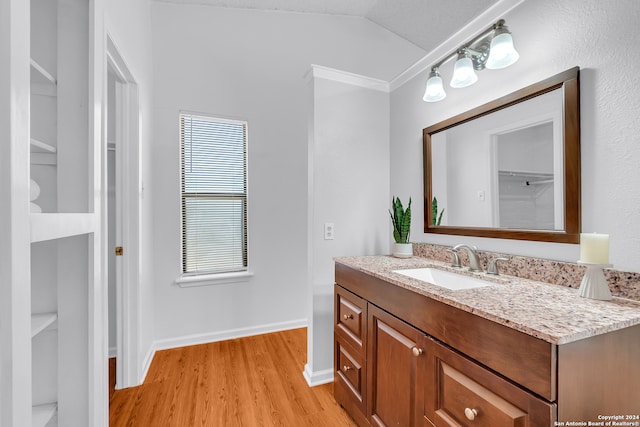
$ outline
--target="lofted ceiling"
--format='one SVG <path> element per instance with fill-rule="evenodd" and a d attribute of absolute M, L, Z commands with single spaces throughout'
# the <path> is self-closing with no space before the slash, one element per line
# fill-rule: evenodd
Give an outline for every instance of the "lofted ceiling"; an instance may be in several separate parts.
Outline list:
<path fill-rule="evenodd" d="M 286 11 L 306 13 L 357 16 L 365 18 L 383 27 L 429 52 L 435 48 L 457 31 L 500 0 L 160 0 L 173 3 L 200 4 L 223 7 Z"/>

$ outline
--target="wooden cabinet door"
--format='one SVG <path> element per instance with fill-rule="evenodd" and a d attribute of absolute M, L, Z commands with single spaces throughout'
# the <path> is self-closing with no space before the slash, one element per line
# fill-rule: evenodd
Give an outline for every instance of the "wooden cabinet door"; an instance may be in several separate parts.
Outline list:
<path fill-rule="evenodd" d="M 373 426 L 415 426 L 415 414 L 416 376 L 418 360 L 423 356 L 423 346 L 426 339 L 423 333 L 375 306 L 369 304 L 368 309 L 367 396 L 368 419 Z"/>

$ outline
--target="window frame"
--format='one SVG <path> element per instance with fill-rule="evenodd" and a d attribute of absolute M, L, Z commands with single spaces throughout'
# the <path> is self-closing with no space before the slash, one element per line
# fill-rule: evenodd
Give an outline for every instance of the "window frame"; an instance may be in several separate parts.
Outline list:
<path fill-rule="evenodd" d="M 179 178 L 180 206 L 180 275 L 175 281 L 180 287 L 200 286 L 214 284 L 243 282 L 254 275 L 249 271 L 248 200 L 248 124 L 247 120 L 217 116 L 207 113 L 192 112 L 180 110 L 178 115 L 179 165 L 180 174 Z M 244 193 L 196 193 L 185 192 L 185 172 L 184 165 L 185 147 L 188 143 L 183 132 L 186 120 L 191 120 L 195 118 L 218 124 L 228 123 L 243 126 L 243 169 Z M 185 242 L 185 235 L 187 231 L 187 225 L 186 200 L 195 200 L 199 199 L 220 200 L 243 200 L 242 218 L 242 242 L 243 248 L 241 252 L 243 259 L 243 266 L 228 269 L 187 271 L 187 246 Z"/>

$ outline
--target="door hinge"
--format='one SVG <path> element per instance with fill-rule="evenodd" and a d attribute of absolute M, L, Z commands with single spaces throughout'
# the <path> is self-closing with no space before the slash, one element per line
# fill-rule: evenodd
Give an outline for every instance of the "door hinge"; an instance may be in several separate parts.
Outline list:
<path fill-rule="evenodd" d="M 121 246 L 116 246 L 115 249 L 115 255 L 118 256 L 122 256 L 123 254 L 123 247 Z"/>

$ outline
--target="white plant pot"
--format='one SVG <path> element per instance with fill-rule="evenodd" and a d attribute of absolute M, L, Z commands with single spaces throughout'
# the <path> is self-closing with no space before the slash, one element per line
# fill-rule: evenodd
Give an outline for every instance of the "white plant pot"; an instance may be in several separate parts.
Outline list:
<path fill-rule="evenodd" d="M 393 249 L 392 254 L 394 257 L 401 258 L 408 258 L 413 256 L 413 250 L 412 243 L 394 243 L 393 245 Z"/>

